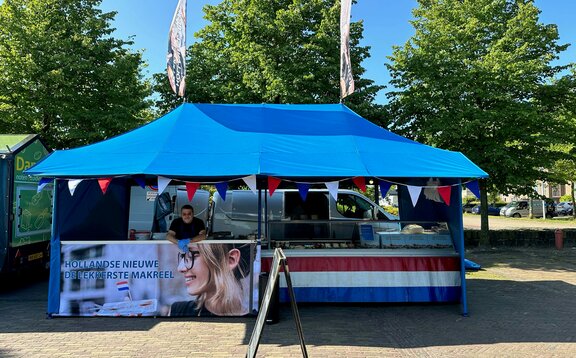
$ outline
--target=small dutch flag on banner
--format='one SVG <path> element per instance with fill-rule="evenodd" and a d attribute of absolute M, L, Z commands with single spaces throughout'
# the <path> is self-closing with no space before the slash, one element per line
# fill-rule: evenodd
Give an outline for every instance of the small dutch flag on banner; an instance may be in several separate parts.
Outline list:
<path fill-rule="evenodd" d="M 127 291 L 128 297 L 129 300 L 132 301 L 131 293 L 130 292 L 129 285 L 128 281 L 118 281 L 116 284 L 118 292 L 119 291 Z"/>
<path fill-rule="evenodd" d="M 120 281 L 116 283 L 118 291 L 129 291 L 129 288 L 128 281 Z"/>

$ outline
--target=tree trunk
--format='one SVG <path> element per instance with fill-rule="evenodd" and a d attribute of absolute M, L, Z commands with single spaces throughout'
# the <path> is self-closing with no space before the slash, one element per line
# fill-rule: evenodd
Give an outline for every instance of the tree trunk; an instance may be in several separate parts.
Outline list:
<path fill-rule="evenodd" d="M 480 207 L 481 219 L 481 225 L 479 245 L 481 247 L 490 247 L 489 231 L 488 210 L 487 212 L 488 202 L 486 179 L 480 179 L 479 181 L 481 208 Z"/>
<path fill-rule="evenodd" d="M 571 182 L 570 188 L 570 192 L 572 199 L 572 217 L 576 219 L 576 208 L 574 204 L 574 182 Z"/>

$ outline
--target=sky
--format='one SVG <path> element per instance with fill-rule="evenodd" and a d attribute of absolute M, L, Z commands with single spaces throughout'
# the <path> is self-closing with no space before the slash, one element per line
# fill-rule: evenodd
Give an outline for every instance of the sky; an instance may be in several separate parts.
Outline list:
<path fill-rule="evenodd" d="M 385 65 L 394 45 L 401 46 L 415 33 L 409 22 L 412 18 L 412 10 L 417 4 L 416 0 L 359 0 L 352 7 L 352 21 L 364 20 L 364 38 L 360 45 L 371 46 L 371 57 L 362 63 L 366 70 L 365 77 L 374 80 L 377 85 L 388 85 L 390 77 Z M 168 34 L 170 23 L 178 0 L 103 0 L 101 7 L 103 11 L 116 11 L 117 15 L 112 26 L 116 28 L 114 36 L 123 39 L 133 36 L 134 50 L 142 50 L 144 59 L 148 64 L 145 74 L 150 77 L 153 73 L 165 71 Z M 553 23 L 558 25 L 561 44 L 569 43 L 573 45 L 560 55 L 560 59 L 554 64 L 565 64 L 576 61 L 576 20 L 576 0 L 535 0 L 536 5 L 541 9 L 540 22 L 547 24 Z M 188 0 L 187 19 L 187 46 L 195 41 L 193 34 L 207 24 L 203 17 L 202 7 L 206 4 L 218 4 L 220 0 Z M 390 88 L 380 91 L 375 101 L 382 104 L 387 102 L 385 94 Z"/>

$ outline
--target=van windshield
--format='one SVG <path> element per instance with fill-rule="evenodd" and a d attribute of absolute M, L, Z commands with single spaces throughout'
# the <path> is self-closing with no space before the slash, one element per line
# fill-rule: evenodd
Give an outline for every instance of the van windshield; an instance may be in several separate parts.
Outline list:
<path fill-rule="evenodd" d="M 348 194 L 339 194 L 337 201 L 337 209 L 339 213 L 345 217 L 349 218 L 364 219 L 372 219 L 372 205 L 366 201 L 354 195 Z"/>

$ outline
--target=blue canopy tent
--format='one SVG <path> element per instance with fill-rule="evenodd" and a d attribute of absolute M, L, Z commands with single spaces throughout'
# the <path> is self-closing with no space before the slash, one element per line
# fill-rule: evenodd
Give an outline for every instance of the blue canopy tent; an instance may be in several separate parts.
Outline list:
<path fill-rule="evenodd" d="M 252 175 L 262 178 L 269 176 L 306 182 L 319 182 L 349 179 L 355 177 L 367 177 L 414 185 L 424 185 L 428 177 L 441 178 L 443 185 L 459 186 L 464 178 L 487 178 L 486 173 L 460 153 L 431 147 L 394 134 L 364 119 L 342 104 L 311 105 L 233 104 L 182 104 L 178 108 L 158 119 L 132 131 L 98 143 L 74 149 L 57 151 L 27 171 L 27 174 L 58 179 L 114 177 L 110 189 L 118 206 L 126 205 L 128 192 L 125 188 L 132 184 L 131 176 L 143 175 L 150 180 L 160 176 L 177 180 L 210 183 L 230 180 Z M 445 220 L 460 232 L 460 239 L 456 244 L 462 263 L 463 312 L 467 314 L 464 273 L 464 251 L 461 209 L 461 190 L 453 190 L 451 196 L 452 206 L 429 202 L 434 210 L 427 210 L 427 215 L 434 215 L 436 220 Z M 59 242 L 65 230 L 73 237 L 78 234 L 69 231 L 71 216 L 64 218 L 56 212 L 60 207 L 58 200 L 71 204 L 64 181 L 59 181 L 55 216 L 52 249 L 59 250 Z M 416 215 L 411 205 L 404 204 L 401 198 L 401 219 L 409 219 Z M 108 236 L 121 238 L 114 233 L 125 232 L 125 226 L 111 231 Z M 82 200 L 86 206 L 99 192 L 93 189 L 91 200 Z M 52 256 L 55 261 L 60 259 L 56 250 Z M 115 215 L 115 221 L 127 221 Z M 58 267 L 59 262 L 53 262 L 54 267 Z M 103 211 L 103 216 L 112 215 Z"/>

